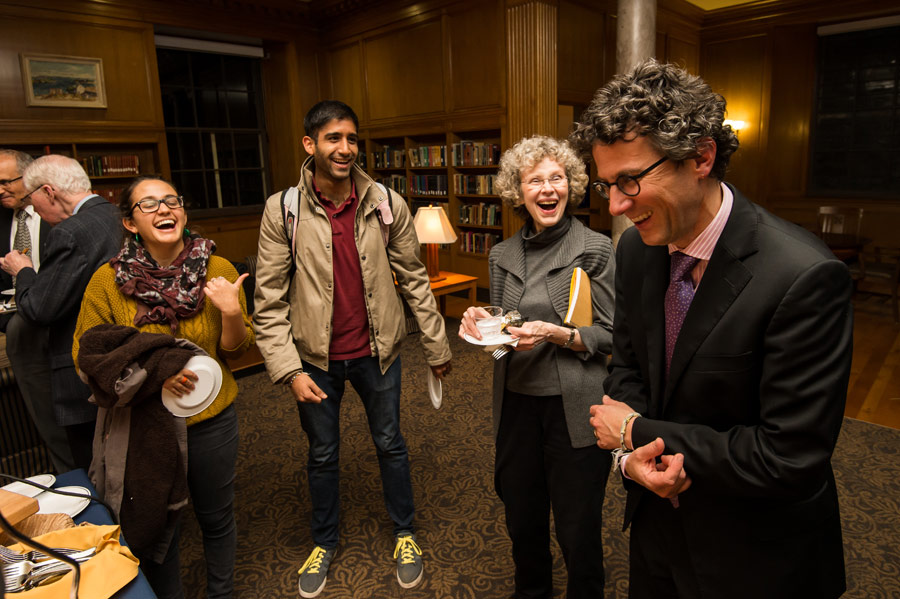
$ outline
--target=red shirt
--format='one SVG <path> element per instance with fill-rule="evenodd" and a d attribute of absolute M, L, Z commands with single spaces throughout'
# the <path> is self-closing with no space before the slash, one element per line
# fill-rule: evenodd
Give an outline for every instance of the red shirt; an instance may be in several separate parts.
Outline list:
<path fill-rule="evenodd" d="M 369 323 L 359 256 L 355 240 L 355 220 L 359 200 L 353 182 L 349 198 L 338 208 L 323 195 L 313 179 L 313 187 L 330 221 L 332 228 L 333 292 L 332 332 L 329 349 L 329 360 L 348 360 L 372 355 L 369 336 Z"/>

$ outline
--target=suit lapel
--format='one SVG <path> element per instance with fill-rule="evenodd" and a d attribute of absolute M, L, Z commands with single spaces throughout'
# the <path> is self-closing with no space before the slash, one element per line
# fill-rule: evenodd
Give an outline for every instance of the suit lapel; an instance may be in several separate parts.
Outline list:
<path fill-rule="evenodd" d="M 664 300 L 669 277 L 669 259 L 666 247 L 645 247 L 642 294 L 641 298 L 642 312 L 646 330 L 651 406 L 661 405 L 665 363 L 665 331 Z"/>
<path fill-rule="evenodd" d="M 757 214 L 749 201 L 732 188 L 734 200 L 731 214 L 718 241 L 690 306 L 674 349 L 664 400 L 668 402 L 681 376 L 700 346 L 752 277 L 752 272 L 741 262 L 745 257 L 757 251 Z"/>

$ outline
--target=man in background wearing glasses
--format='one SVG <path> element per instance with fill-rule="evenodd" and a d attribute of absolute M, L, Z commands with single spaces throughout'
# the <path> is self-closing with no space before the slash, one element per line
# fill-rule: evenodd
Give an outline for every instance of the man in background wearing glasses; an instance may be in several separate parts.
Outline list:
<path fill-rule="evenodd" d="M 75 467 L 89 468 L 96 407 L 87 401 L 91 391 L 77 376 L 71 353 L 74 331 L 83 293 L 93 273 L 119 251 L 122 240 L 121 217 L 116 206 L 91 192 L 90 180 L 78 162 L 65 156 L 50 155 L 37 158 L 23 173 L 23 181 L 29 197 L 39 215 L 53 227 L 48 236 L 46 249 L 42 254 L 40 272 L 36 271 L 28 255 L 13 250 L 0 261 L 3 270 L 16 278 L 15 298 L 18 314 L 38 325 L 49 328 L 50 379 L 53 409 L 57 424 L 64 427 Z"/>
<path fill-rule="evenodd" d="M 729 158 L 739 145 L 735 133 L 723 123 L 725 103 L 705 82 L 674 66 L 648 60 L 600 88 L 572 136 L 580 148 L 593 156 L 599 177 L 594 187 L 608 198 L 611 215 L 626 215 L 635 224 L 622 235 L 617 251 L 613 354 L 601 404 L 590 408 L 598 445 L 627 456 L 621 467 L 628 492 L 624 525 L 630 524 L 630 598 L 715 597 L 744 598 L 839 597 L 846 587 L 837 494 L 830 461 L 842 421 L 852 354 L 851 281 L 848 270 L 815 236 L 765 211 L 723 181 Z"/>
<path fill-rule="evenodd" d="M 6 332 L 6 353 L 25 404 L 39 434 L 47 447 L 54 468 L 60 472 L 71 470 L 74 464 L 65 430 L 56 424 L 51 397 L 49 354 L 49 330 L 32 322 L 15 312 L 0 313 L 0 331 Z M 0 148 L 0 259 L 12 251 L 29 255 L 36 271 L 40 268 L 41 257 L 45 254 L 50 230 L 49 222 L 43 221 L 32 206 L 23 181 L 23 172 L 33 162 L 33 158 L 24 152 Z M 5 292 L 0 298 L 0 303 L 7 305 L 13 301 L 14 283 L 10 274 L 0 269 L 0 287 Z"/>

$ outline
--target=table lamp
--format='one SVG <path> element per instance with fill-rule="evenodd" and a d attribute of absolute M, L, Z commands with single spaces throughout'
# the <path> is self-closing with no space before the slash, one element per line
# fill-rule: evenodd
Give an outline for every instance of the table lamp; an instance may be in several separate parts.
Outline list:
<path fill-rule="evenodd" d="M 426 245 L 426 268 L 431 282 L 439 281 L 445 278 L 440 276 L 438 251 L 438 244 L 452 243 L 458 239 L 443 208 L 439 206 L 418 207 L 414 220 L 414 225 L 419 242 Z"/>

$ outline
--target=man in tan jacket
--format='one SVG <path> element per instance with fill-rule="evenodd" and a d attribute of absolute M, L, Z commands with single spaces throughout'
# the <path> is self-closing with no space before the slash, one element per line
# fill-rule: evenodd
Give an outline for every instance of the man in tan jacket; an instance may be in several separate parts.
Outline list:
<path fill-rule="evenodd" d="M 399 427 L 399 403 L 401 392 L 400 345 L 407 333 L 399 291 L 409 304 L 421 329 L 421 341 L 433 374 L 439 379 L 450 372 L 451 348 L 421 259 L 410 210 L 397 193 L 392 199 L 355 164 L 358 153 L 358 118 L 350 107 L 339 101 L 325 101 L 315 105 L 305 116 L 303 145 L 310 157 L 304 163 L 299 184 L 296 233 L 289 239 L 280 192 L 268 198 L 262 220 L 259 241 L 254 323 L 267 371 L 274 382 L 288 384 L 298 403 L 301 423 L 309 442 L 308 473 L 312 511 L 312 534 L 315 547 L 300 571 L 299 590 L 301 597 L 316 597 L 322 590 L 338 543 L 339 501 L 339 412 L 347 379 L 362 398 L 377 451 L 388 512 L 394 522 L 398 583 L 406 589 L 418 585 L 423 575 L 422 554 L 413 534 L 414 509 L 407 449 Z M 381 232 L 389 226 L 387 244 Z M 383 207 L 390 206 L 387 219 Z"/>

